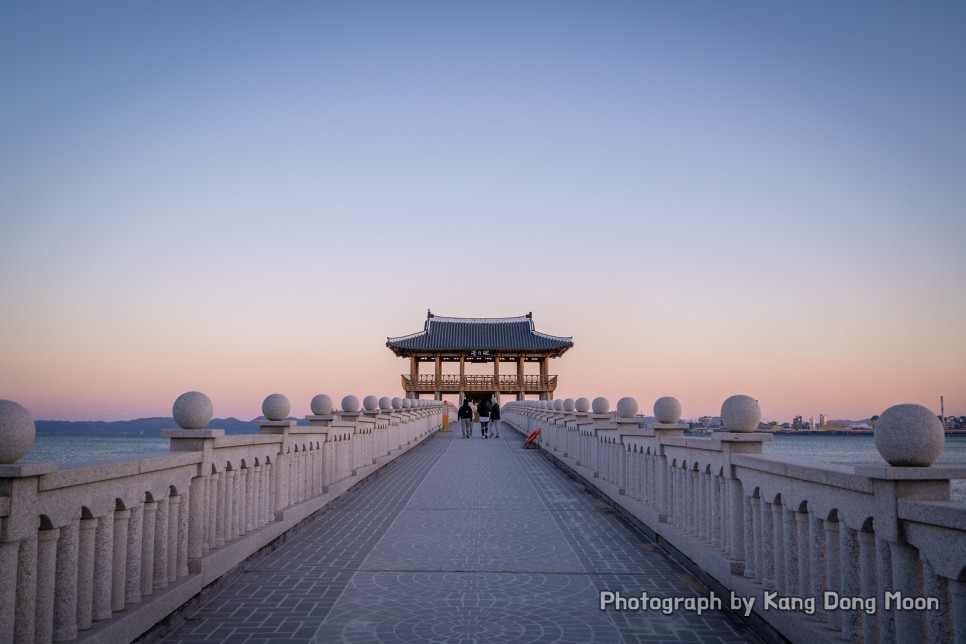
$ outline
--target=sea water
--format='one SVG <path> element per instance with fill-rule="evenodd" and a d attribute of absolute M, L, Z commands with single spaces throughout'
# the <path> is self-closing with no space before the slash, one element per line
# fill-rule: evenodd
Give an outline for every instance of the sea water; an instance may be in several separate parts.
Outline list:
<path fill-rule="evenodd" d="M 20 461 L 53 461 L 63 465 L 75 465 L 89 462 L 125 460 L 156 456 L 169 451 L 169 439 L 157 437 L 110 436 L 82 437 L 57 436 L 37 436 L 32 449 Z M 813 460 L 817 462 L 846 465 L 880 465 L 884 463 L 875 448 L 873 436 L 869 434 L 837 435 L 809 435 L 775 434 L 773 440 L 764 444 L 763 453 Z M 947 434 L 944 449 L 936 464 L 953 465 L 966 467 L 966 435 Z M 953 480 L 952 484 L 952 498 L 966 501 L 966 480 Z"/>

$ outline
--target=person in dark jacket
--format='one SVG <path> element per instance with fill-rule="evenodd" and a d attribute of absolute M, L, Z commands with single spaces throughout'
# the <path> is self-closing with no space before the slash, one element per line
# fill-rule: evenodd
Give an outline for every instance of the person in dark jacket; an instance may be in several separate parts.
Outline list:
<path fill-rule="evenodd" d="M 462 406 L 458 409 L 458 418 L 460 422 L 463 435 L 463 438 L 470 438 L 472 430 L 472 421 L 474 413 L 468 399 L 464 399 Z"/>
<path fill-rule="evenodd" d="M 488 438 L 488 425 L 491 408 L 488 400 L 484 399 L 479 404 L 477 410 L 479 415 L 481 426 L 481 432 L 483 439 Z"/>
<path fill-rule="evenodd" d="M 494 436 L 498 438 L 499 436 L 499 422 L 501 417 L 500 412 L 500 407 L 498 401 L 495 400 L 490 411 L 490 428 Z"/>

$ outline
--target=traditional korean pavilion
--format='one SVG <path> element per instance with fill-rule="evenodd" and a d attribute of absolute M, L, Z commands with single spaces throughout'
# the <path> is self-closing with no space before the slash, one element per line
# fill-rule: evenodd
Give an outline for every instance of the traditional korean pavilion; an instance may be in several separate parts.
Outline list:
<path fill-rule="evenodd" d="M 422 394 L 432 394 L 438 401 L 446 394 L 458 394 L 461 401 L 466 396 L 478 400 L 496 394 L 514 394 L 517 400 L 536 395 L 542 400 L 552 399 L 558 376 L 549 374 L 549 360 L 560 356 L 573 346 L 572 338 L 549 335 L 535 330 L 531 313 L 519 317 L 497 318 L 458 318 L 437 316 L 428 311 L 423 331 L 387 340 L 387 345 L 397 356 L 410 358 L 410 373 L 402 375 L 402 385 L 408 398 L 417 398 Z M 493 363 L 493 375 L 465 374 L 466 363 Z M 443 362 L 459 362 L 459 374 L 443 374 Z M 539 362 L 539 374 L 524 374 L 526 362 Z M 433 373 L 420 373 L 420 363 L 434 363 Z"/>

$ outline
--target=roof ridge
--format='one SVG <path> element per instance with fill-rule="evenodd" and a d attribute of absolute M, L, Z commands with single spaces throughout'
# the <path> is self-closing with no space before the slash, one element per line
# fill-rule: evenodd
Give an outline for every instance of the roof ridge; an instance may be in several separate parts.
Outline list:
<path fill-rule="evenodd" d="M 447 317 L 435 315 L 428 320 L 431 322 L 442 321 L 453 322 L 476 323 L 500 323 L 523 322 L 529 322 L 530 318 L 523 316 L 496 318 L 469 318 Z"/>

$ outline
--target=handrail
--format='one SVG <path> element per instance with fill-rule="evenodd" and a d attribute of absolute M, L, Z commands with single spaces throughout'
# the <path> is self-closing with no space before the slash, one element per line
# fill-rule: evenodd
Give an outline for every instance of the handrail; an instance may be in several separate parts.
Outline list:
<path fill-rule="evenodd" d="M 576 474 L 698 568 L 786 638 L 796 641 L 966 641 L 966 502 L 950 500 L 950 478 L 966 478 L 965 467 L 840 466 L 763 454 L 761 445 L 772 438 L 768 433 L 720 431 L 710 438 L 692 438 L 682 434 L 687 425 L 668 422 L 643 426 L 633 399 L 623 399 L 625 413 L 610 413 L 606 399 L 591 412 L 586 401 L 579 412 L 572 401 L 509 402 L 503 407 L 503 419 L 525 435 L 542 426 L 542 451 Z"/>

